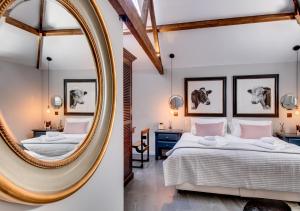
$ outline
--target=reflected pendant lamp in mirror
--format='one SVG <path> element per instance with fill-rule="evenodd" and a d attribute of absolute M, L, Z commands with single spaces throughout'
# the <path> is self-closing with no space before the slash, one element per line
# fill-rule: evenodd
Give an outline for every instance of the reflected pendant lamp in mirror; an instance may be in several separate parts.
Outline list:
<path fill-rule="evenodd" d="M 52 60 L 52 58 L 50 57 L 45 58 L 47 59 L 48 63 L 48 67 L 47 74 L 48 72 L 47 79 L 47 99 L 48 103 L 46 112 L 47 112 L 49 115 L 51 111 L 50 108 L 50 63 Z"/>
<path fill-rule="evenodd" d="M 292 110 L 297 109 L 295 113 L 297 115 L 299 115 L 298 106 L 298 92 L 299 84 L 298 86 L 299 68 L 299 54 L 300 46 L 298 45 L 297 45 L 293 47 L 293 51 L 295 51 L 297 56 L 296 62 L 297 60 L 296 67 L 296 95 L 290 94 L 286 94 L 283 96 L 281 98 L 280 102 L 282 107 L 288 110 Z"/>
<path fill-rule="evenodd" d="M 171 60 L 171 97 L 169 99 L 169 106 L 171 110 L 171 112 L 174 116 L 178 116 L 178 109 L 183 106 L 183 97 L 182 97 L 179 95 L 174 95 L 173 92 L 173 60 L 175 57 L 175 55 L 174 54 L 170 54 L 169 57 Z"/>

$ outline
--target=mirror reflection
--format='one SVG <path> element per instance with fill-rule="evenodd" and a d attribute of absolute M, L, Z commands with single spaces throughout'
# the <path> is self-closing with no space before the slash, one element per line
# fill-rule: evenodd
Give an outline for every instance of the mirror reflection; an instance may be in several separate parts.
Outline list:
<path fill-rule="evenodd" d="M 88 41 L 76 19 L 61 5 L 56 0 L 20 0 L 14 2 L 1 19 L 0 26 L 0 108 L 2 123 L 10 130 L 13 137 L 24 152 L 38 159 L 48 161 L 61 160 L 66 158 L 76 151 L 85 139 L 93 123 L 93 117 L 96 107 L 98 93 L 96 69 Z"/>

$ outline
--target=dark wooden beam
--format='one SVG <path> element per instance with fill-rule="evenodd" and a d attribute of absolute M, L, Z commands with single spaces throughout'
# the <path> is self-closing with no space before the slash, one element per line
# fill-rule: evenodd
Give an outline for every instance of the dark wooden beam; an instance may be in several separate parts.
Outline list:
<path fill-rule="evenodd" d="M 82 35 L 84 34 L 81 29 L 58 29 L 56 30 L 44 30 L 42 33 L 43 36 L 55 36 L 72 35 Z"/>
<path fill-rule="evenodd" d="M 44 39 L 42 35 L 40 34 L 39 38 L 38 39 L 38 48 L 37 57 L 37 61 L 36 68 L 39 69 L 40 67 L 41 62 L 42 58 L 42 54 L 43 44 Z"/>
<path fill-rule="evenodd" d="M 249 24 L 267 22 L 280 21 L 287 20 L 291 20 L 295 19 L 295 17 L 294 13 L 285 13 L 283 14 L 279 14 L 263 15 L 255 16 L 239 17 L 235 18 L 219 19 L 213 20 L 197 21 L 193 22 L 181 23 L 162 25 L 157 28 L 159 28 L 159 32 L 166 32 L 184 30 L 207 28 L 215 27 L 228 26 L 234 25 Z"/>
<path fill-rule="evenodd" d="M 24 30 L 30 33 L 37 35 L 39 35 L 39 30 L 34 28 L 34 27 L 31 26 L 21 22 L 15 19 L 10 17 L 6 17 L 5 20 L 6 23 L 16 27 L 20 29 Z"/>
<path fill-rule="evenodd" d="M 151 22 L 152 22 L 152 26 L 154 39 L 154 46 L 157 54 L 160 58 L 160 47 L 158 33 L 158 29 L 157 29 L 155 13 L 154 9 L 153 0 L 150 0 L 150 9 L 149 7 Z"/>
<path fill-rule="evenodd" d="M 162 64 L 160 59 L 157 55 L 155 50 L 148 36 L 144 25 L 139 15 L 136 10 L 132 0 L 108 0 L 123 20 L 132 34 L 136 39 L 150 59 L 160 74 L 164 73 Z"/>
<path fill-rule="evenodd" d="M 160 25 L 157 26 L 158 30 L 158 32 L 168 32 L 172 31 L 189 30 L 193 29 L 206 28 L 217 27 L 234 25 L 249 24 L 267 22 L 279 21 L 290 20 L 294 20 L 295 18 L 295 14 L 293 13 L 285 13 L 283 14 L 273 14 L 269 15 L 251 16 L 223 19 L 211 20 L 197 21 L 193 22 L 177 23 L 172 24 Z M 147 33 L 152 33 L 153 29 L 147 29 Z M 130 34 L 127 30 L 126 32 L 125 30 L 124 35 L 128 35 Z"/>
<path fill-rule="evenodd" d="M 144 25 L 146 26 L 147 24 L 148 13 L 150 5 L 150 0 L 144 0 L 143 3 L 143 5 L 141 13 L 141 18 Z"/>
<path fill-rule="evenodd" d="M 40 62 L 42 58 L 43 41 L 42 30 L 43 32 L 43 26 L 45 5 L 45 0 L 41 0 L 40 4 L 39 19 L 39 32 L 38 47 L 37 58 L 36 63 L 37 61 L 36 66 L 36 68 L 39 69 L 40 67 Z"/>
<path fill-rule="evenodd" d="M 299 13 L 300 9 L 298 0 L 293 0 L 294 7 L 295 11 L 295 14 Z"/>
<path fill-rule="evenodd" d="M 300 23 L 300 8 L 298 0 L 293 0 L 295 11 L 295 17 L 298 23 L 299 25 Z"/>

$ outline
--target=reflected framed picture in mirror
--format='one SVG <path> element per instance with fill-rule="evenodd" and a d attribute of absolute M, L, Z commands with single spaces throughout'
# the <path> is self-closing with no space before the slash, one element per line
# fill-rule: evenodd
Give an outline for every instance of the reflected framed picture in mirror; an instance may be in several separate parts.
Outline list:
<path fill-rule="evenodd" d="M 94 115 L 95 108 L 97 99 L 97 83 L 96 79 L 65 79 L 64 82 L 64 114 L 67 115 L 75 115 L 90 116 Z"/>

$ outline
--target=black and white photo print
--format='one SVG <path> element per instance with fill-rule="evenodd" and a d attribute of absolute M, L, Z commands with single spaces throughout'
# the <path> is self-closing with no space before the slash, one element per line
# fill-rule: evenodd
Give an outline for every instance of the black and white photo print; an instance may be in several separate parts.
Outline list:
<path fill-rule="evenodd" d="M 188 116 L 226 116 L 226 77 L 209 77 L 205 78 L 185 78 L 185 115 Z"/>
<path fill-rule="evenodd" d="M 278 108 L 279 103 L 278 100 L 278 93 L 279 79 L 279 75 L 275 74 L 271 75 L 262 75 L 240 76 L 233 76 L 233 117 L 279 117 Z"/>
<path fill-rule="evenodd" d="M 95 111 L 96 108 L 95 108 L 97 96 L 97 84 L 95 79 L 65 79 L 64 82 L 64 102 L 65 100 L 64 106 L 65 106 L 64 110 L 64 114 L 67 115 L 93 115 Z"/>

